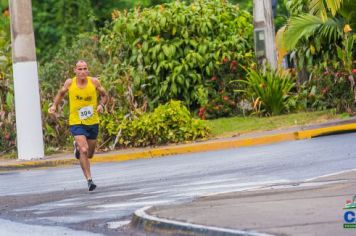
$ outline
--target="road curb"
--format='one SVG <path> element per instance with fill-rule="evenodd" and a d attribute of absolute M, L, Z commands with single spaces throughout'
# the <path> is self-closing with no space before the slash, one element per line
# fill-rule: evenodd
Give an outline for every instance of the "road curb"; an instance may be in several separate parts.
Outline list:
<path fill-rule="evenodd" d="M 272 235 L 257 232 L 237 230 L 217 227 L 194 224 L 172 220 L 165 219 L 150 215 L 145 212 L 151 208 L 151 206 L 147 206 L 140 209 L 136 210 L 132 217 L 130 224 L 133 227 L 139 230 L 141 230 L 147 233 L 152 233 L 162 235 L 197 235 L 220 236 L 270 236 Z"/>
<path fill-rule="evenodd" d="M 39 168 L 64 166 L 73 165 L 79 163 L 77 160 L 73 159 L 50 160 L 45 160 L 41 159 L 40 160 L 26 161 L 18 161 L 18 163 L 13 163 L 4 165 L 0 165 L 0 171 L 8 171 L 26 169 L 35 168 Z"/>
<path fill-rule="evenodd" d="M 349 124 L 337 125 L 333 126 L 315 129 L 311 129 L 303 130 L 296 132 L 298 133 L 297 136 L 299 140 L 304 139 L 306 139 L 320 136 L 334 134 L 338 133 L 347 132 L 356 131 L 356 123 L 353 123 Z"/>
<path fill-rule="evenodd" d="M 109 154 L 103 154 L 95 156 L 91 161 L 93 163 L 114 162 L 118 162 L 138 159 L 159 157 L 171 155 L 202 152 L 226 149 L 262 145 L 277 143 L 287 141 L 309 139 L 315 137 L 345 132 L 352 132 L 356 131 L 356 123 L 336 125 L 314 129 L 308 129 L 292 132 L 288 132 L 270 135 L 242 139 L 228 140 L 219 140 L 203 142 L 199 142 L 191 144 L 175 145 L 149 149 L 145 150 L 122 153 Z M 80 162 L 74 158 L 68 158 L 64 159 L 57 159 L 53 160 L 49 159 L 45 159 L 26 161 L 19 161 L 0 165 L 0 171 L 6 171 L 31 168 L 44 167 L 52 167 L 77 164 Z"/>

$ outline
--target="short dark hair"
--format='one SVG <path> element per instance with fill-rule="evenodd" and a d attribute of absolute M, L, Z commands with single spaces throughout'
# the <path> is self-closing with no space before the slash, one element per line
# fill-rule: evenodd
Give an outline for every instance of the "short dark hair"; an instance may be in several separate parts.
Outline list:
<path fill-rule="evenodd" d="M 79 63 L 83 63 L 87 64 L 86 61 L 82 60 L 78 60 L 76 63 L 76 67 Z"/>

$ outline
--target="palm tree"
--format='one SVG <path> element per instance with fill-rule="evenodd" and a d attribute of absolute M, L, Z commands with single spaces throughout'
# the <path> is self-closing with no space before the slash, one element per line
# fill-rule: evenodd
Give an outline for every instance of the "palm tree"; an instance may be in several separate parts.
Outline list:
<path fill-rule="evenodd" d="M 309 12 L 297 16 L 291 17 L 287 25 L 283 38 L 284 43 L 287 49 L 291 50 L 294 49 L 304 40 L 314 36 L 327 41 L 328 42 L 335 42 L 342 37 L 344 24 L 350 23 L 352 28 L 356 29 L 356 2 L 353 0 L 311 0 L 309 6 Z"/>
<path fill-rule="evenodd" d="M 332 16 L 335 16 L 336 14 L 340 9 L 343 2 L 343 0 L 311 0 L 309 6 L 310 12 L 311 14 L 320 16 L 323 20 L 326 20 L 328 17 L 328 12 L 331 12 Z"/>

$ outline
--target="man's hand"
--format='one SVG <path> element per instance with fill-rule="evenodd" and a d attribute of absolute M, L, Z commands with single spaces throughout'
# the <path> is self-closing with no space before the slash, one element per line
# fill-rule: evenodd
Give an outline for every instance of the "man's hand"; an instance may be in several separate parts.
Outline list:
<path fill-rule="evenodd" d="M 97 106 L 97 113 L 99 113 L 99 114 L 104 112 L 104 105 L 100 104 Z"/>
<path fill-rule="evenodd" d="M 52 115 L 55 115 L 56 113 L 56 107 L 57 106 L 53 105 L 48 109 L 48 113 Z"/>

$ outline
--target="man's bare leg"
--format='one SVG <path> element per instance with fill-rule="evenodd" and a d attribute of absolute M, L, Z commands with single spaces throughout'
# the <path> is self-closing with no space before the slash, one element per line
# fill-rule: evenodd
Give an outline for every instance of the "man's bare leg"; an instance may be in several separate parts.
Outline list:
<path fill-rule="evenodd" d="M 96 139 L 87 139 L 88 147 L 88 157 L 89 159 L 92 158 L 95 152 L 96 145 L 97 141 Z"/>
<path fill-rule="evenodd" d="M 92 179 L 91 174 L 90 167 L 90 163 L 88 157 L 88 152 L 89 148 L 87 140 L 85 136 L 83 135 L 78 135 L 74 137 L 77 147 L 80 153 L 80 157 L 79 159 L 82 170 L 84 175 L 87 180 Z"/>

